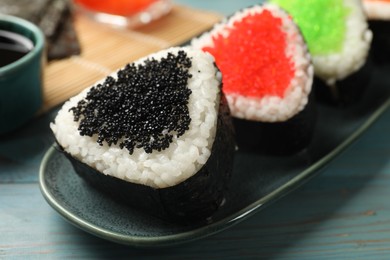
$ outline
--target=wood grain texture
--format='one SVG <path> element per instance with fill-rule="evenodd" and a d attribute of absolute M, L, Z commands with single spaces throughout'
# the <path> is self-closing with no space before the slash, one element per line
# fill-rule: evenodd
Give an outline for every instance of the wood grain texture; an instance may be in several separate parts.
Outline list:
<path fill-rule="evenodd" d="M 75 16 L 75 26 L 80 42 L 83 54 L 66 59 L 51 62 L 46 65 L 44 76 L 44 87 L 43 91 L 44 97 L 43 112 L 47 111 L 78 93 L 85 88 L 89 86 L 130 62 L 156 51 L 181 44 L 204 31 L 220 20 L 222 16 L 214 12 L 203 11 L 183 6 L 175 5 L 170 14 L 155 22 L 135 30 L 117 30 L 107 27 L 99 25 L 83 16 Z"/>
<path fill-rule="evenodd" d="M 0 137 L 0 259 L 178 259 L 296 259 L 300 260 L 325 259 L 376 259 L 383 260 L 390 259 L 390 147 L 390 111 L 386 112 L 362 137 L 326 167 L 321 174 L 293 193 L 230 229 L 211 237 L 177 247 L 162 249 L 139 250 L 119 245 L 97 238 L 74 227 L 58 215 L 44 200 L 39 190 L 38 179 L 39 165 L 45 151 L 51 144 L 53 139 L 48 125 L 55 115 L 56 109 L 35 119 L 19 130 L 6 136 Z M 188 4 L 222 12 L 227 15 L 236 9 L 259 2 L 252 0 L 218 0 L 212 1 L 176 0 L 177 3 Z M 56 73 L 67 73 L 58 65 Z M 101 72 L 98 79 L 105 73 Z M 60 87 L 64 82 L 58 82 Z"/>
<path fill-rule="evenodd" d="M 211 237 L 174 248 L 141 250 L 118 245 L 95 237 L 74 227 L 59 216 L 44 200 L 40 193 L 37 181 L 38 165 L 31 164 L 23 175 L 16 175 L 13 182 L 8 182 L 11 175 L 4 171 L 4 164 L 0 163 L 0 259 L 65 259 L 69 258 L 82 259 L 105 259 L 109 258 L 140 259 L 301 259 L 387 259 L 390 254 L 390 204 L 388 200 L 390 196 L 390 111 L 387 111 L 362 137 L 342 154 L 328 165 L 324 172 L 293 193 L 241 223 L 228 230 Z M 37 137 L 37 144 L 47 137 L 47 133 Z M 36 126 L 32 122 L 29 130 L 36 131 Z M 38 158 L 43 155 L 43 151 L 36 154 Z"/>

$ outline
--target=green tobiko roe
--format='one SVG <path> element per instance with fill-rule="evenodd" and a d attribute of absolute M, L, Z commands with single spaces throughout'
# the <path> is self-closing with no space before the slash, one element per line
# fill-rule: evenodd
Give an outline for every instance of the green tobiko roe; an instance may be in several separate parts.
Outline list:
<path fill-rule="evenodd" d="M 346 18 L 350 11 L 343 3 L 343 0 L 271 0 L 270 2 L 277 4 L 289 13 L 300 28 L 304 36 L 310 51 L 313 55 L 325 55 L 339 52 L 342 50 L 346 29 Z"/>

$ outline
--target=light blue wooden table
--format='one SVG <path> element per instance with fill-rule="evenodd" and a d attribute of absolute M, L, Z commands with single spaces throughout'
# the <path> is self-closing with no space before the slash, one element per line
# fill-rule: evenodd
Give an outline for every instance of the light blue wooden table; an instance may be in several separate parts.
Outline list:
<path fill-rule="evenodd" d="M 0 138 L 0 259 L 64 259 L 69 258 L 112 259 L 116 258 L 137 259 L 390 259 L 390 112 L 388 109 L 365 134 L 328 165 L 322 173 L 302 187 L 276 203 L 241 223 L 216 235 L 178 247 L 143 250 L 131 248 L 106 241 L 86 233 L 69 224 L 50 207 L 41 195 L 38 184 L 38 169 L 43 155 L 53 141 L 49 128 L 49 123 L 54 116 L 53 112 L 38 118 L 21 130 Z M 194 7 L 218 11 L 226 15 L 242 7 L 257 3 L 257 1 L 245 0 L 238 1 L 228 0 L 207 1 L 203 0 L 176 0 L 177 3 L 190 5 Z"/>

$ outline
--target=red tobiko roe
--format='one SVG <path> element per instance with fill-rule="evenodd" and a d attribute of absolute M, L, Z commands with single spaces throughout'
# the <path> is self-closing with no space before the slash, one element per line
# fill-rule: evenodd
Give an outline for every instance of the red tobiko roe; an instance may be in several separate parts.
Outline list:
<path fill-rule="evenodd" d="M 126 16 L 132 15 L 145 9 L 157 0 L 136 0 L 138 1 L 130 0 L 117 0 L 113 1 L 95 0 L 74 0 L 79 4 L 90 9 L 100 12 L 107 13 L 115 15 L 119 15 Z"/>
<path fill-rule="evenodd" d="M 213 38 L 214 47 L 204 47 L 203 50 L 208 52 L 213 55 L 220 70 L 223 76 L 223 91 L 227 94 L 238 94 L 243 96 L 261 98 L 268 95 L 273 96 L 277 96 L 283 98 L 286 89 L 294 76 L 294 65 L 290 58 L 286 57 L 286 51 L 287 43 L 285 33 L 281 30 L 282 22 L 280 18 L 273 16 L 271 12 L 264 9 L 261 13 L 253 14 L 249 14 L 240 21 L 234 22 L 234 28 L 230 28 L 227 39 L 219 34 Z"/>

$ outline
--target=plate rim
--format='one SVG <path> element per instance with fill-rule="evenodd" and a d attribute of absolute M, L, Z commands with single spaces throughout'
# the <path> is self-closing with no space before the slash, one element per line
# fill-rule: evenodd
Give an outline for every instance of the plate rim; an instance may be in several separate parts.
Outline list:
<path fill-rule="evenodd" d="M 41 162 L 39 173 L 39 184 L 41 192 L 43 196 L 50 206 L 54 209 L 66 220 L 77 227 L 91 234 L 104 239 L 121 244 L 138 247 L 159 247 L 172 246 L 196 240 L 210 236 L 223 231 L 237 224 L 255 214 L 261 209 L 286 195 L 301 186 L 307 181 L 318 174 L 325 165 L 341 153 L 364 133 L 390 106 L 390 97 L 375 110 L 371 114 L 357 129 L 342 142 L 327 154 L 290 180 L 268 194 L 245 207 L 235 213 L 215 222 L 190 230 L 171 235 L 153 236 L 146 236 L 144 237 L 132 235 L 125 235 L 100 227 L 85 220 L 77 216 L 63 207 L 51 193 L 45 182 L 45 172 L 49 161 L 56 151 L 54 144 L 47 150 Z"/>

